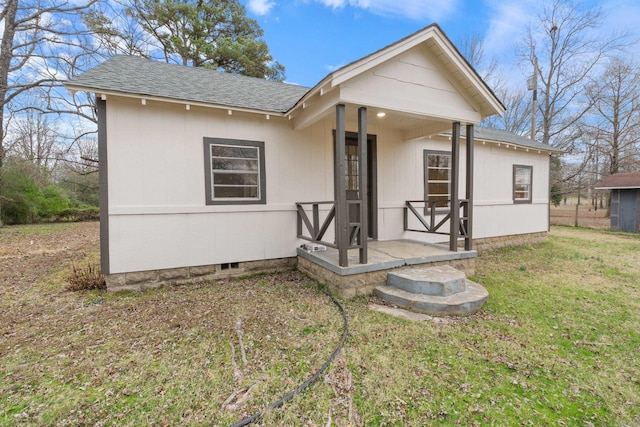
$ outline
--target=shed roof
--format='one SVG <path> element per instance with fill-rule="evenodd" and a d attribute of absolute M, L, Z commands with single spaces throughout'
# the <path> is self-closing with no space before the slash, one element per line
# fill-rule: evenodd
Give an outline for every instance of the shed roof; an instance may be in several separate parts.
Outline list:
<path fill-rule="evenodd" d="M 631 172 L 629 173 L 619 173 L 611 175 L 598 183 L 595 187 L 597 189 L 635 189 L 640 188 L 640 172 Z"/>
<path fill-rule="evenodd" d="M 133 56 L 114 56 L 92 69 L 74 78 L 66 84 L 69 89 L 112 92 L 177 100 L 277 113 L 285 113 L 310 89 L 302 86 L 219 72 L 211 69 L 184 66 L 159 62 Z"/>

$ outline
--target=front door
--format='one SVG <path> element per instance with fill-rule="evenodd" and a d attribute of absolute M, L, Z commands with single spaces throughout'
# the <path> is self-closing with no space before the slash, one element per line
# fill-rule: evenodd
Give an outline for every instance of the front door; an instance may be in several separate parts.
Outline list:
<path fill-rule="evenodd" d="M 367 135 L 367 184 L 368 220 L 368 237 L 372 239 L 377 239 L 377 186 L 376 135 Z M 359 165 L 358 150 L 358 137 L 357 133 L 347 132 L 345 142 L 346 142 L 345 151 L 345 180 L 346 196 L 347 200 L 359 200 L 360 194 Z M 358 209 L 350 209 L 348 214 L 350 222 L 359 222 L 359 213 Z M 335 148 L 335 136 L 334 138 L 334 150 Z"/>

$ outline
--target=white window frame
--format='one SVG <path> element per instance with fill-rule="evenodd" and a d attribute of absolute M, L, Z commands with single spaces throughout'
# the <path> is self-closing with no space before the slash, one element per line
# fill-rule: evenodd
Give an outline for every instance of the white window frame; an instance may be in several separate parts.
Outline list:
<path fill-rule="evenodd" d="M 429 210 L 429 205 L 427 202 L 430 196 L 429 189 L 429 183 L 447 183 L 447 194 L 437 194 L 437 196 L 442 196 L 446 195 L 448 200 L 451 200 L 451 180 L 452 176 L 451 159 L 452 154 L 450 151 L 436 150 L 424 150 L 423 162 L 424 174 L 424 186 L 425 214 L 427 214 Z M 449 168 L 444 168 L 440 167 L 436 168 L 429 167 L 429 157 L 430 155 L 449 156 Z M 449 176 L 447 180 L 429 180 L 429 169 L 447 169 L 449 172 Z M 436 209 L 448 209 L 450 206 L 450 202 L 448 201 L 445 206 L 436 206 Z"/>
<path fill-rule="evenodd" d="M 266 204 L 266 181 L 264 147 L 264 141 L 259 141 L 241 140 L 204 137 L 205 192 L 205 200 L 207 205 L 257 204 Z M 224 157 L 217 157 L 213 155 L 213 148 L 217 146 L 248 148 L 255 148 L 258 157 L 244 160 L 257 161 L 257 170 L 253 171 L 238 169 L 231 172 L 222 169 L 218 170 L 214 169 L 213 163 L 216 158 L 222 159 Z M 249 187 L 257 187 L 257 197 L 215 197 L 215 189 L 222 187 L 248 187 L 248 185 L 232 184 L 215 184 L 215 177 L 226 173 L 242 174 L 244 173 L 256 175 L 257 185 Z M 243 160 L 240 156 L 233 158 Z"/>

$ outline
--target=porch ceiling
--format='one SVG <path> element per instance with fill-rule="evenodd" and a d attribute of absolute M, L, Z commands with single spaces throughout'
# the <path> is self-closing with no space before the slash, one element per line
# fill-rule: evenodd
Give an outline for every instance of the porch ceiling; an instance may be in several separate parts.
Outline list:
<path fill-rule="evenodd" d="M 452 121 L 448 120 L 405 112 L 376 107 L 367 107 L 367 113 L 368 129 L 375 128 L 380 129 L 384 128 L 402 131 L 404 141 L 420 137 L 436 135 L 445 131 L 450 131 L 452 126 Z M 353 131 L 357 130 L 358 124 L 358 110 L 362 105 L 346 104 L 346 122 L 347 130 Z M 323 114 L 316 116 L 315 120 L 329 120 L 335 129 L 335 104 L 323 111 Z M 385 113 L 384 117 L 378 117 L 377 113 Z"/>
<path fill-rule="evenodd" d="M 374 126 L 378 128 L 385 128 L 403 131 L 404 140 L 425 136 L 434 135 L 447 130 L 451 130 L 451 121 L 444 120 L 432 117 L 374 107 L 367 107 L 369 126 Z M 359 107 L 354 105 L 347 105 L 347 113 L 346 115 L 347 125 L 357 126 L 357 111 Z M 385 113 L 384 117 L 378 117 L 377 113 Z"/>

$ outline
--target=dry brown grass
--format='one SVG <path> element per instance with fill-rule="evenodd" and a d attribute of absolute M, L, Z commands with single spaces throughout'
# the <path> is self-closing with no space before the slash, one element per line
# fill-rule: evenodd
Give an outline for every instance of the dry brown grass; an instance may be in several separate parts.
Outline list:
<path fill-rule="evenodd" d="M 607 229 L 610 225 L 610 219 L 606 217 L 607 209 L 597 209 L 597 210 L 586 204 L 583 204 L 578 207 L 578 226 L 587 228 L 600 229 Z M 552 205 L 550 209 L 550 219 L 551 225 L 575 226 L 576 209 L 576 205 L 564 205 L 562 204 L 556 207 Z"/>
<path fill-rule="evenodd" d="M 0 229 L 0 425 L 121 425 L 228 425 L 267 406 L 301 383 L 325 361 L 339 340 L 342 324 L 335 306 L 307 279 L 298 272 L 159 289 L 140 293 L 68 292 L 63 289 L 72 264 L 95 259 L 98 241 L 97 224 L 67 224 Z M 489 252 L 478 259 L 475 279 L 489 289 L 490 298 L 480 314 L 445 322 L 414 323 L 368 310 L 366 297 L 343 301 L 350 323 L 350 336 L 344 351 L 321 379 L 282 408 L 268 413 L 257 425 L 362 426 L 493 425 L 640 425 L 640 359 L 636 356 L 640 343 L 640 236 L 596 230 L 554 227 L 547 243 Z"/>

